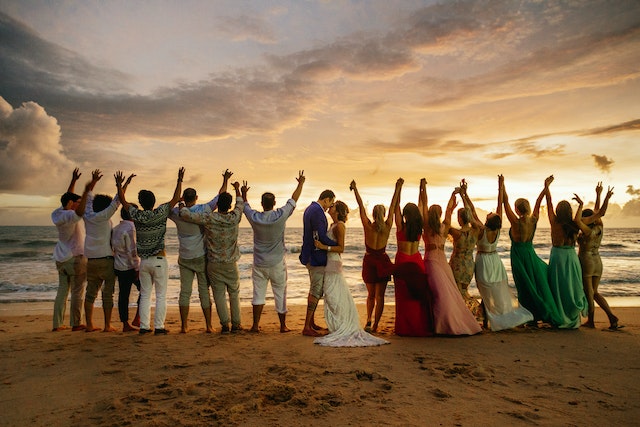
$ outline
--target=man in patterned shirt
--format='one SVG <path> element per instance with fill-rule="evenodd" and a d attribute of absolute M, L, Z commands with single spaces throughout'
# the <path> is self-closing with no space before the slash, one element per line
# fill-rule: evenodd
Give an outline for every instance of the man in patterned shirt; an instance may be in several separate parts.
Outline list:
<path fill-rule="evenodd" d="M 165 242 L 166 224 L 171 208 L 180 201 L 182 183 L 185 170 L 182 166 L 178 172 L 177 182 L 172 199 L 154 209 L 155 201 L 155 195 L 149 190 L 140 190 L 138 198 L 142 211 L 126 202 L 123 186 L 124 176 L 120 170 L 114 175 L 118 191 L 118 195 L 123 207 L 128 210 L 136 228 L 137 240 L 137 251 L 141 259 L 139 275 L 141 290 L 139 311 L 140 315 L 140 334 L 151 333 L 150 319 L 151 289 L 155 285 L 156 294 L 156 305 L 154 323 L 155 335 L 167 334 L 168 332 L 164 325 L 166 316 L 166 296 L 168 281 L 168 265 L 165 252 Z"/>
<path fill-rule="evenodd" d="M 237 244 L 239 223 L 242 217 L 244 201 L 240 193 L 240 185 L 237 181 L 233 185 L 236 196 L 236 203 L 234 209 L 230 211 L 232 199 L 231 194 L 224 192 L 218 195 L 218 212 L 192 212 L 185 206 L 180 211 L 180 217 L 184 220 L 204 225 L 207 250 L 207 275 L 211 284 L 216 307 L 223 333 L 229 333 L 229 322 L 231 322 L 231 332 L 238 332 L 242 330 L 241 323 L 239 295 L 239 275 L 237 265 L 240 254 Z M 229 295 L 231 317 L 229 317 L 226 295 L 227 291 Z"/>

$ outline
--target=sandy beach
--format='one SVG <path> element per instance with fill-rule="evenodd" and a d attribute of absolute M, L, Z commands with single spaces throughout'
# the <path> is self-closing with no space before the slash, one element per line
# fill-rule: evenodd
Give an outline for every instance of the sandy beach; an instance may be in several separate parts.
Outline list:
<path fill-rule="evenodd" d="M 301 335 L 305 306 L 289 307 L 288 324 L 294 332 L 279 334 L 277 316 L 272 306 L 265 306 L 260 333 L 205 334 L 199 306 L 191 307 L 191 332 L 178 335 L 179 321 L 177 307 L 169 307 L 167 326 L 172 332 L 166 336 L 115 333 L 51 332 L 51 303 L 14 303 L 0 305 L 0 343 L 1 359 L 0 425 L 142 426 L 257 425 L 289 426 L 308 425 L 419 425 L 476 426 L 529 425 L 561 426 L 606 425 L 638 425 L 640 421 L 640 359 L 640 308 L 622 307 L 615 310 L 625 328 L 611 332 L 603 312 L 597 308 L 596 328 L 567 331 L 521 329 L 461 338 L 408 338 L 393 335 L 393 306 L 387 306 L 379 334 L 392 344 L 370 348 L 323 348 L 313 344 L 312 339 Z M 251 307 L 242 307 L 244 327 L 250 325 Z M 364 307 L 359 305 L 360 315 L 364 319 Z"/>

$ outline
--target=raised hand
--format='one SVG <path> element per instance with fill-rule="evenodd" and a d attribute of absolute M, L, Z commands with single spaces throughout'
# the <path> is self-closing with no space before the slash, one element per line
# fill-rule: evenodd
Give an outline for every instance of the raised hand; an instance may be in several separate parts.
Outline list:
<path fill-rule="evenodd" d="M 181 167 L 178 172 L 178 179 L 179 181 L 183 181 L 184 176 L 185 172 L 185 168 L 183 167 Z"/>
<path fill-rule="evenodd" d="M 581 207 L 583 204 L 583 202 L 581 198 L 575 193 L 574 194 L 573 200 L 575 200 Z"/>
<path fill-rule="evenodd" d="M 232 172 L 227 169 L 226 169 L 222 175 L 224 180 L 227 181 L 228 181 L 233 174 L 233 172 Z"/>
<path fill-rule="evenodd" d="M 352 180 L 349 187 L 350 191 L 354 191 L 357 188 L 355 180 Z"/>
<path fill-rule="evenodd" d="M 303 184 L 305 182 L 306 178 L 304 175 L 304 170 L 299 170 L 299 174 L 297 178 L 296 179 L 298 183 Z"/>
<path fill-rule="evenodd" d="M 603 186 L 601 181 L 600 180 L 597 184 L 595 189 L 596 193 L 597 194 L 601 194 L 601 193 L 603 190 Z"/>
<path fill-rule="evenodd" d="M 545 188 L 548 188 L 553 181 L 555 176 L 551 175 L 545 179 Z"/>
<path fill-rule="evenodd" d="M 73 171 L 72 174 L 72 181 L 76 181 L 80 178 L 81 174 L 79 171 L 79 168 L 76 167 Z"/>
<path fill-rule="evenodd" d="M 96 170 L 92 171 L 92 181 L 95 183 L 97 183 L 102 177 L 103 176 L 100 170 L 98 169 L 94 169 Z"/>
<path fill-rule="evenodd" d="M 124 181 L 124 176 L 123 172 L 118 170 L 114 175 L 115 181 L 117 186 L 121 186 Z"/>
<path fill-rule="evenodd" d="M 606 198 L 609 198 L 613 195 L 613 191 L 614 187 L 609 187 L 608 185 L 608 189 L 607 193 Z"/>
<path fill-rule="evenodd" d="M 136 175 L 135 174 L 131 174 L 127 179 L 125 183 L 125 186 L 128 186 L 134 177 L 136 177 Z"/>

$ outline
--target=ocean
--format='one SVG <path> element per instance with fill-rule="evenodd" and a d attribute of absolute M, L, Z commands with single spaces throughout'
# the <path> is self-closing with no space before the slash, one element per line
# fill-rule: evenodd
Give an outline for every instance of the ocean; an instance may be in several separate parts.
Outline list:
<path fill-rule="evenodd" d="M 0 303 L 54 301 L 57 287 L 57 273 L 52 255 L 57 239 L 57 232 L 54 226 L 0 226 Z M 605 229 L 605 233 L 600 251 L 604 267 L 604 271 L 599 290 L 605 296 L 618 300 L 622 297 L 632 297 L 636 301 L 640 294 L 640 229 L 620 228 Z M 356 303 L 364 303 L 367 293 L 361 277 L 361 264 L 365 248 L 362 228 L 359 222 L 349 222 L 347 226 L 346 249 L 342 256 L 345 275 Z M 305 304 L 309 287 L 307 270 L 298 260 L 302 238 L 302 228 L 288 228 L 285 237 L 287 249 L 288 283 L 287 298 L 288 304 Z M 238 263 L 241 283 L 240 297 L 242 305 L 250 305 L 252 296 L 251 271 L 253 238 L 251 229 L 242 227 L 239 233 L 239 242 L 241 257 Z M 178 243 L 175 226 L 168 226 L 166 237 L 166 250 L 169 264 L 168 305 L 177 305 L 179 292 Z M 534 242 L 538 255 L 548 262 L 551 245 L 549 229 L 538 229 Z M 509 276 L 514 293 L 510 267 L 508 230 L 503 228 L 498 249 Z M 393 230 L 387 250 L 393 260 L 396 250 L 395 234 Z M 393 282 L 389 283 L 386 294 L 386 302 L 392 304 L 394 300 Z M 191 304 L 199 305 L 195 282 Z M 479 295 L 473 281 L 470 288 L 471 295 Z M 448 258 L 451 252 L 451 242 L 444 247 Z M 273 303 L 270 289 L 267 293 L 267 304 Z M 131 301 L 137 300 L 133 289 Z M 101 305 L 99 296 L 96 305 Z"/>

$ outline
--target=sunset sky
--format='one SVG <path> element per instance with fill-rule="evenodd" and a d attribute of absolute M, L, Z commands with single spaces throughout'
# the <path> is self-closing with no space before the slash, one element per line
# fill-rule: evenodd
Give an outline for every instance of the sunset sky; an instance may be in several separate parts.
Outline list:
<path fill-rule="evenodd" d="M 376 202 L 388 205 L 397 177 L 406 179 L 402 202 L 416 201 L 419 179 L 427 177 L 430 202 L 443 204 L 462 177 L 469 182 L 469 194 L 481 210 L 495 210 L 497 175 L 503 173 L 511 200 L 525 196 L 533 202 L 549 174 L 556 176 L 551 190 L 556 202 L 578 194 L 592 204 L 597 181 L 616 187 L 607 221 L 610 226 L 640 226 L 640 4 L 637 0 L 595 1 L 302 1 L 64 1 L 0 0 L 0 225 L 47 225 L 76 165 L 84 173 L 75 191 L 80 193 L 93 168 L 101 168 L 105 175 L 95 192 L 115 193 L 114 171 L 138 174 L 127 193 L 131 201 L 142 187 L 154 191 L 159 202 L 170 200 L 179 166 L 186 167 L 184 187 L 195 187 L 204 202 L 217 192 L 225 168 L 234 172 L 233 179 L 249 181 L 251 203 L 258 209 L 261 192 L 274 192 L 280 205 L 292 194 L 298 170 L 304 168 L 307 179 L 292 226 L 300 226 L 300 212 L 327 187 L 353 207 L 357 205 L 347 186 L 355 178 L 369 211 Z"/>

